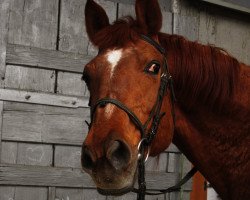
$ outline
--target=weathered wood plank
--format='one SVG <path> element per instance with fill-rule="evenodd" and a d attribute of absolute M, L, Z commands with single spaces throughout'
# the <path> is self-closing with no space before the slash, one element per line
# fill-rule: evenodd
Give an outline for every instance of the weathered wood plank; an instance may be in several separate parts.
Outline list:
<path fill-rule="evenodd" d="M 65 108 L 46 106 L 41 106 L 28 104 L 16 103 L 11 103 L 5 102 L 4 108 L 3 121 L 3 135 L 2 139 L 9 141 L 24 141 L 49 143 L 62 144 L 66 144 L 81 145 L 88 131 L 87 125 L 85 125 L 84 121 L 89 119 L 89 109 L 75 109 Z"/>
<path fill-rule="evenodd" d="M 53 153 L 52 145 L 36 144 L 22 143 L 18 143 L 18 147 L 17 150 L 18 154 L 17 159 L 17 164 L 32 165 L 46 166 L 50 166 L 52 165 L 52 161 Z"/>
<path fill-rule="evenodd" d="M 8 43 L 12 43 L 43 48 L 52 49 L 56 49 L 57 33 L 58 2 L 58 0 L 36 0 L 32 1 L 26 0 L 22 0 L 18 1 L 11 1 L 10 5 L 9 28 L 8 39 Z M 13 88 L 33 90 L 39 91 L 43 91 L 54 92 L 55 76 L 53 71 L 45 71 L 34 69 L 29 68 L 11 67 L 7 66 L 6 72 L 5 85 L 6 88 Z"/>
<path fill-rule="evenodd" d="M 15 187 L 4 186 L 0 185 L 0 200 L 14 200 L 15 194 Z"/>
<path fill-rule="evenodd" d="M 0 87 L 3 87 L 3 80 L 5 76 L 5 68 L 6 50 L 7 36 L 9 11 L 9 7 L 10 1 L 8 0 L 2 0 L 0 3 L 0 17 L 1 21 L 0 26 Z"/>
<path fill-rule="evenodd" d="M 216 26 L 215 45 L 225 49 L 232 55 L 234 56 L 242 62 L 244 62 L 250 64 L 250 27 L 250 21 L 247 22 L 240 19 L 236 19 L 229 16 L 223 16 L 221 17 L 217 17 L 216 20 Z M 229 43 L 229 39 L 230 37 L 230 41 Z"/>
<path fill-rule="evenodd" d="M 50 166 L 52 163 L 52 155 L 53 153 L 52 146 L 50 145 L 32 144 L 26 143 L 25 143 L 3 142 L 2 149 L 2 156 L 1 163 L 14 164 L 35 165 L 46 166 Z"/>
<path fill-rule="evenodd" d="M 20 0 L 18 1 L 11 1 L 10 7 L 9 26 L 8 42 L 11 43 L 19 44 L 38 47 L 51 49 L 55 49 L 56 45 L 57 29 L 58 3 L 58 0 L 35 0 L 31 1 L 25 0 Z"/>
<path fill-rule="evenodd" d="M 15 142 L 2 142 L 1 157 L 1 163 L 16 164 L 17 160 L 17 143 Z"/>
<path fill-rule="evenodd" d="M 169 153 L 168 155 L 168 159 L 167 172 L 178 172 L 180 167 L 179 164 L 180 166 L 180 155 L 179 155 L 175 153 Z"/>
<path fill-rule="evenodd" d="M 105 200 L 106 198 L 105 196 L 101 195 L 94 189 L 77 189 L 61 188 L 57 188 L 56 191 L 56 200 L 65 200 L 70 199 L 75 200 L 79 199 L 83 200 L 87 199 L 85 200 Z"/>
<path fill-rule="evenodd" d="M 55 158 L 54 163 L 55 167 L 68 167 L 77 168 L 81 168 L 81 147 L 64 146 L 60 146 L 56 145 L 55 148 Z"/>
<path fill-rule="evenodd" d="M 88 106 L 88 98 L 81 98 L 70 96 L 66 96 L 54 94 L 44 93 L 40 93 L 27 91 L 23 91 L 8 89 L 1 89 L 0 87 L 0 100 L 16 102 L 21 102 L 25 103 L 34 104 L 46 105 L 63 107 L 76 108 L 80 107 L 87 108 Z"/>
<path fill-rule="evenodd" d="M 120 196 L 116 197 L 112 196 L 107 196 L 107 199 L 105 200 L 135 200 L 137 196 L 136 195 L 135 193 L 130 192 L 130 193 Z"/>
<path fill-rule="evenodd" d="M 62 0 L 61 8 L 60 27 L 60 35 L 59 50 L 65 51 L 69 52 L 82 53 L 86 54 L 87 52 L 90 54 L 96 54 L 96 50 L 93 49 L 89 50 L 89 43 L 85 27 L 84 9 L 86 0 L 73 0 L 69 1 L 65 0 Z M 108 1 L 100 0 L 95 1 L 98 3 L 106 10 L 111 22 L 115 20 L 116 16 L 116 3 Z"/>
<path fill-rule="evenodd" d="M 85 96 L 89 97 L 89 93 L 85 83 L 81 78 L 81 76 L 83 75 L 79 74 L 64 72 L 60 72 L 58 73 L 57 84 L 57 93 L 69 95 Z"/>
<path fill-rule="evenodd" d="M 151 171 L 166 172 L 167 167 L 168 157 L 167 153 L 163 152 L 165 153 L 161 153 L 159 156 L 153 157 L 149 157 L 147 162 L 145 166 L 147 171 Z"/>
<path fill-rule="evenodd" d="M 13 165 L 1 164 L 0 169 L 0 185 L 15 185 L 38 186 L 47 186 L 66 187 L 73 188 L 71 187 L 88 188 L 95 188 L 95 185 L 91 179 L 90 176 L 84 173 L 80 169 L 64 168 L 47 167 L 35 166 Z M 174 185 L 178 179 L 178 173 L 167 173 L 147 172 L 146 177 L 147 185 L 149 189 L 156 189 L 165 188 Z M 183 187 L 189 190 L 191 187 L 190 182 Z"/>
<path fill-rule="evenodd" d="M 82 73 L 83 71 L 84 66 L 92 59 L 92 56 L 74 53 L 70 53 L 59 51 L 44 49 L 34 47 L 30 47 L 21 45 L 8 44 L 7 47 L 6 62 L 7 64 L 18 65 L 24 65 L 49 69 L 57 69 L 57 70 L 73 72 Z"/>
<path fill-rule="evenodd" d="M 169 147 L 165 150 L 166 152 L 179 153 L 180 152 L 178 148 L 172 143 L 171 143 Z"/>
<path fill-rule="evenodd" d="M 118 18 L 120 18 L 126 16 L 132 16 L 135 20 L 135 8 L 134 4 L 126 4 L 126 2 L 122 3 L 119 3 L 118 10 Z"/>
<path fill-rule="evenodd" d="M 1 160 L 2 156 L 1 158 L 2 152 L 1 154 L 2 144 L 2 128 L 3 114 L 3 101 L 0 100 L 0 162 L 1 164 Z"/>
<path fill-rule="evenodd" d="M 51 70 L 39 69 L 30 68 L 17 66 L 9 65 L 6 66 L 5 84 L 4 82 L 5 88 L 15 88 L 23 90 L 39 91 L 50 92 L 54 92 L 55 76 L 55 72 Z"/>
<path fill-rule="evenodd" d="M 56 197 L 56 187 L 49 187 L 48 190 L 48 200 L 57 200 L 55 199 Z"/>
<path fill-rule="evenodd" d="M 48 189 L 45 187 L 22 187 L 20 186 L 15 188 L 15 200 L 35 200 L 33 199 L 40 200 L 47 200 L 48 193 Z"/>

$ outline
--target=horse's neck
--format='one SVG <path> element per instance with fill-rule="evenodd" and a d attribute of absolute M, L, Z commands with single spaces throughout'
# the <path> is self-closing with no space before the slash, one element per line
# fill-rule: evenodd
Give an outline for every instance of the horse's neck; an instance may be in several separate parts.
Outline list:
<path fill-rule="evenodd" d="M 250 175 L 249 171 L 250 165 L 250 152 L 249 148 L 250 142 L 249 128 L 250 118 L 249 110 L 250 106 L 250 99 L 249 95 L 250 87 L 250 69 L 242 65 L 239 85 L 232 105 L 235 105 L 233 110 L 229 113 L 225 114 L 219 114 L 200 105 L 186 113 L 181 105 L 177 106 L 176 111 L 176 129 L 173 141 L 177 146 L 203 174 L 212 184 L 218 192 L 222 195 L 223 199 L 244 199 L 246 194 L 249 196 L 249 183 Z M 246 186 L 242 187 L 242 185 L 248 185 L 246 188 Z"/>

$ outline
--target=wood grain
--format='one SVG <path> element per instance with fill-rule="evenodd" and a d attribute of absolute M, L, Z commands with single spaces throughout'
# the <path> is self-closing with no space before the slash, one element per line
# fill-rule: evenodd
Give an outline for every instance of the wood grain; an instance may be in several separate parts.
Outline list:
<path fill-rule="evenodd" d="M 44 187 L 24 187 L 20 186 L 15 188 L 15 200 L 47 200 L 48 192 L 48 188 Z"/>
<path fill-rule="evenodd" d="M 56 199 L 60 200 L 65 199 L 65 200 L 70 199 L 75 200 L 77 199 L 86 200 L 84 199 L 89 200 L 106 200 L 106 197 L 102 195 L 101 195 L 96 191 L 98 190 L 92 189 L 84 189 L 61 188 L 57 188 L 56 191 Z"/>
<path fill-rule="evenodd" d="M 17 89 L 35 91 L 52 92 L 54 91 L 55 77 L 55 72 L 51 70 L 38 69 L 9 65 L 7 65 L 6 70 L 5 81 L 4 86 L 5 84 L 5 88 L 13 88 Z"/>
<path fill-rule="evenodd" d="M 0 169 L 0 185 L 15 185 L 38 186 L 44 186 L 67 187 L 72 188 L 76 187 L 81 188 L 95 188 L 95 185 L 89 175 L 83 173 L 80 169 L 64 168 L 49 167 L 33 166 L 15 165 L 1 164 Z M 146 175 L 147 184 L 148 188 L 152 189 L 156 189 L 165 188 L 174 185 L 178 179 L 178 173 L 166 173 L 148 172 Z M 190 182 L 184 186 L 185 190 L 190 190 L 191 186 Z"/>
<path fill-rule="evenodd" d="M 16 65 L 20 65 L 31 66 L 37 68 L 37 67 L 49 69 L 56 69 L 62 71 L 66 71 L 73 72 L 82 73 L 85 65 L 93 58 L 93 56 L 89 56 L 85 54 L 71 53 L 46 49 L 38 48 L 34 47 L 30 47 L 22 45 L 8 44 L 7 47 L 6 62 L 7 64 Z"/>
<path fill-rule="evenodd" d="M 3 114 L 3 101 L 0 100 L 0 162 L 1 164 L 2 155 L 1 151 L 3 147 L 2 146 L 2 128 Z"/>
<path fill-rule="evenodd" d="M 3 123 L 3 135 L 2 139 L 10 141 L 24 141 L 37 142 L 61 144 L 66 144 L 81 145 L 88 131 L 88 128 L 84 121 L 89 119 L 89 109 L 75 109 L 55 107 L 36 105 L 17 103 L 13 103 L 5 102 L 4 106 Z"/>
<path fill-rule="evenodd" d="M 69 146 L 62 146 L 56 145 L 55 148 L 55 155 L 54 162 L 56 167 L 68 167 L 77 168 L 81 168 L 81 147 Z"/>
<path fill-rule="evenodd" d="M 70 95 L 82 96 L 89 97 L 89 93 L 86 85 L 84 81 L 81 79 L 82 75 L 82 74 L 71 73 L 65 72 L 60 72 L 58 73 L 57 84 L 57 93 L 63 94 Z"/>
<path fill-rule="evenodd" d="M 52 156 L 53 152 L 52 147 L 51 145 L 37 144 L 22 143 L 12 142 L 3 142 L 2 149 L 2 156 L 1 163 L 14 164 L 34 165 L 45 166 L 50 166 L 52 163 Z"/>
<path fill-rule="evenodd" d="M 8 41 L 10 43 L 20 44 L 24 45 L 37 47 L 49 49 L 55 49 L 56 45 L 57 27 L 58 5 L 58 0 L 35 0 L 31 1 L 25 0 L 21 0 L 17 1 L 11 1 L 10 8 L 9 24 Z"/>
<path fill-rule="evenodd" d="M 10 1 L 8 0 L 2 0 L 0 3 L 0 17 L 1 21 L 0 26 L 0 87 L 3 87 L 3 80 L 5 76 L 5 68 L 6 50 L 7 37 L 8 29 L 8 25 L 9 7 Z"/>
<path fill-rule="evenodd" d="M 2 186 L 1 184 L 0 189 L 0 200 L 14 200 L 15 191 L 15 187 L 11 186 Z"/>
<path fill-rule="evenodd" d="M 17 160 L 17 143 L 15 142 L 2 142 L 1 157 L 1 163 L 16 164 Z"/>
<path fill-rule="evenodd" d="M 31 104 L 35 104 L 46 105 L 63 107 L 76 108 L 80 107 L 84 108 L 88 108 L 88 98 L 79 97 L 71 96 L 60 95 L 48 93 L 40 93 L 20 90 L 6 89 L 1 89 L 0 87 L 0 100 L 15 102 L 21 102 Z"/>

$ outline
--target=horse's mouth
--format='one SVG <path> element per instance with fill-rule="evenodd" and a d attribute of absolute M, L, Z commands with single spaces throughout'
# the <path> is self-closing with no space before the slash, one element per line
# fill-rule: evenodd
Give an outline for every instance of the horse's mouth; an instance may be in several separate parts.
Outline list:
<path fill-rule="evenodd" d="M 105 195 L 120 196 L 125 194 L 131 191 L 132 191 L 133 187 L 132 186 L 128 186 L 130 187 L 126 187 L 121 189 L 105 189 L 97 188 L 97 190 L 100 194 Z"/>

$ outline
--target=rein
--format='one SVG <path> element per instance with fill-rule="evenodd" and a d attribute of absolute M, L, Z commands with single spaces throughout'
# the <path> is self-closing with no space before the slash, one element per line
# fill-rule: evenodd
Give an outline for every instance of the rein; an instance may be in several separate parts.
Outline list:
<path fill-rule="evenodd" d="M 141 39 L 147 42 L 156 48 L 163 56 L 164 61 L 163 63 L 161 76 L 160 85 L 158 92 L 156 103 L 154 105 L 146 122 L 143 124 L 133 111 L 131 111 L 128 107 L 118 100 L 110 98 L 105 98 L 99 99 L 96 103 L 91 109 L 91 119 L 93 119 L 93 116 L 97 107 L 104 107 L 109 103 L 113 104 L 125 112 L 140 131 L 141 135 L 141 140 L 138 145 L 138 183 L 139 189 L 133 189 L 133 192 L 138 193 L 137 200 L 144 200 L 146 195 L 156 195 L 168 193 L 180 190 L 181 186 L 184 184 L 196 173 L 197 169 L 194 168 L 188 172 L 186 176 L 181 179 L 177 184 L 169 188 L 162 190 L 158 190 L 159 192 L 146 192 L 145 169 L 145 149 L 150 146 L 157 133 L 158 128 L 161 120 L 165 113 L 161 111 L 163 100 L 168 88 L 171 93 L 172 115 L 174 124 L 175 127 L 175 114 L 174 105 L 175 97 L 172 77 L 169 72 L 167 61 L 165 54 L 165 49 L 152 39 L 145 35 L 141 35 Z M 152 120 L 151 127 L 147 127 Z M 146 160 L 148 157 L 149 149 L 146 156 Z"/>

